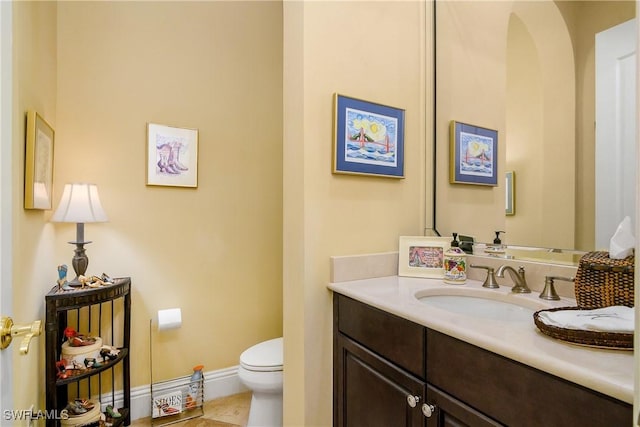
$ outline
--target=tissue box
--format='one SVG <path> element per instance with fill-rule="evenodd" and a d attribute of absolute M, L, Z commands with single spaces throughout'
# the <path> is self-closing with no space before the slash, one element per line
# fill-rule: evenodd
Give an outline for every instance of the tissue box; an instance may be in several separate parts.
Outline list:
<path fill-rule="evenodd" d="M 575 279 L 575 294 L 578 307 L 591 309 L 619 305 L 634 307 L 634 256 L 632 255 L 624 259 L 611 259 L 606 251 L 588 252 L 581 257 Z"/>

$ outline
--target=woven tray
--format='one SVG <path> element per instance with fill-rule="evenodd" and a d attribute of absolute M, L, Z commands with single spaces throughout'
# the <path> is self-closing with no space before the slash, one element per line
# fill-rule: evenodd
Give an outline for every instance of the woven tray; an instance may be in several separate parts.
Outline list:
<path fill-rule="evenodd" d="M 579 330 L 562 328 L 545 324 L 539 318 L 539 313 L 546 311 L 573 310 L 583 310 L 579 307 L 562 307 L 550 309 L 542 310 L 533 313 L 534 321 L 539 330 L 545 334 L 554 338 L 576 344 L 612 349 L 633 350 L 633 334 L 627 333 L 599 332 L 595 331 Z"/>

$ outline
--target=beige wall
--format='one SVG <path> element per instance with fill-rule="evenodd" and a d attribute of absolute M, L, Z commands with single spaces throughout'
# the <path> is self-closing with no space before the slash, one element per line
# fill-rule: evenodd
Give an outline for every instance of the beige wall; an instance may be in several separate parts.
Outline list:
<path fill-rule="evenodd" d="M 15 9 L 15 160 L 14 183 L 23 183 L 24 110 L 37 109 L 56 129 L 54 177 L 56 205 L 66 182 L 85 181 L 97 183 L 110 223 L 86 225 L 87 252 L 90 260 L 88 273 L 132 277 L 132 387 L 149 384 L 149 322 L 160 308 L 182 307 L 183 328 L 154 336 L 154 381 L 188 375 L 194 365 L 202 363 L 208 371 L 236 365 L 241 352 L 252 344 L 282 334 L 282 4 L 278 2 L 59 2 L 17 2 Z M 23 211 L 21 187 L 14 189 L 16 228 L 14 238 L 14 315 L 19 320 L 44 319 L 44 294 L 55 284 L 57 264 L 71 262 L 75 225 L 48 223 L 52 211 Z M 145 187 L 146 122 L 199 129 L 199 188 Z M 16 357 L 16 408 L 27 408 L 40 397 L 37 407 L 44 408 L 43 338 L 38 339 L 37 349 L 25 357 Z"/>
<path fill-rule="evenodd" d="M 426 65 L 432 63 L 426 53 L 433 39 L 427 33 L 427 13 L 432 5 L 417 2 L 284 2 L 285 79 L 284 198 L 284 245 L 285 425 L 310 426 L 331 425 L 332 365 L 332 312 L 331 295 L 327 288 L 330 256 L 388 251 L 397 249 L 399 235 L 421 235 L 425 224 L 425 140 L 430 140 L 431 87 L 426 84 L 433 75 L 426 75 Z M 331 174 L 332 116 L 332 97 L 335 92 L 406 109 L 405 176 L 403 180 Z"/>
<path fill-rule="evenodd" d="M 56 96 L 57 92 L 56 39 L 56 2 L 13 2 L 13 137 L 12 142 L 13 162 L 12 178 L 14 185 L 12 195 L 13 211 L 13 287 L 12 292 L 13 318 L 16 323 L 25 323 L 38 319 L 44 320 L 44 296 L 53 285 L 57 276 L 56 270 L 55 237 L 53 227 L 46 221 L 50 213 L 40 210 L 24 210 L 24 163 L 26 111 L 30 109 L 38 111 L 44 119 L 55 126 L 57 118 Z M 44 408 L 44 339 L 38 338 L 31 342 L 29 353 L 24 356 L 18 355 L 19 339 L 8 349 L 13 355 L 13 400 L 15 409 L 27 409 L 33 404 L 38 408 Z"/>
<path fill-rule="evenodd" d="M 61 2 L 58 7 L 58 118 L 56 187 L 72 181 L 96 182 L 110 223 L 86 225 L 91 272 L 132 277 L 132 386 L 149 384 L 149 319 L 155 318 L 158 309 L 181 307 L 183 328 L 153 335 L 153 381 L 190 374 L 193 365 L 203 363 L 206 371 L 237 365 L 240 352 L 257 342 L 282 335 L 282 9 L 279 2 Z M 146 123 L 150 122 L 199 130 L 198 189 L 145 186 Z M 56 256 L 63 261 L 73 252 L 65 242 L 75 234 L 73 225 L 56 225 Z"/>

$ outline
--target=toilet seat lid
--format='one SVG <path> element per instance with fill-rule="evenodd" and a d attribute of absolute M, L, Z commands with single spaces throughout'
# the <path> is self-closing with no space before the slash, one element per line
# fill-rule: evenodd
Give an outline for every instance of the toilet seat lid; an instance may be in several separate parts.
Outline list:
<path fill-rule="evenodd" d="M 281 337 L 259 343 L 244 351 L 240 356 L 240 364 L 246 369 L 256 371 L 277 371 L 282 370 L 283 360 L 283 338 Z"/>

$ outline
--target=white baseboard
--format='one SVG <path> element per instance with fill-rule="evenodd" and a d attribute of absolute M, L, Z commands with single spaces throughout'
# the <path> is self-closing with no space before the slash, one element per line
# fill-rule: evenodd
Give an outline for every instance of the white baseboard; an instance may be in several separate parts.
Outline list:
<path fill-rule="evenodd" d="M 238 366 L 235 366 L 227 368 L 204 373 L 204 397 L 206 401 L 244 392 L 249 390 L 240 382 L 238 375 Z M 130 412 L 132 421 L 141 418 L 151 417 L 151 385 L 143 385 L 131 389 L 131 405 Z M 170 388 L 176 387 L 185 386 L 189 383 L 190 378 L 188 376 L 153 384 L 154 393 L 160 391 Z M 115 407 L 123 407 L 123 390 L 114 392 Z M 103 409 L 111 402 L 111 393 L 102 397 Z"/>

